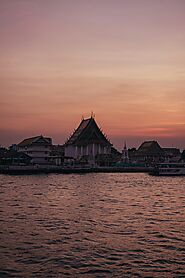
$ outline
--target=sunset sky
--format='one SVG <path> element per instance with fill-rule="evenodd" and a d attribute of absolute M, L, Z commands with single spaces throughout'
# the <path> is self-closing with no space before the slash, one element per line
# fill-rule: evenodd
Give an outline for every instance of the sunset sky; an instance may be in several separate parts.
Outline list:
<path fill-rule="evenodd" d="M 138 147 L 143 140 L 155 139 L 163 146 L 185 148 L 185 0 L 0 0 L 0 145 L 9 145 L 13 143 L 18 143 L 24 138 L 42 134 L 53 138 L 54 143 L 62 144 L 69 135 L 80 122 L 82 115 L 88 117 L 92 110 L 96 115 L 96 120 L 116 147 L 121 148 L 125 139 L 129 147 Z"/>

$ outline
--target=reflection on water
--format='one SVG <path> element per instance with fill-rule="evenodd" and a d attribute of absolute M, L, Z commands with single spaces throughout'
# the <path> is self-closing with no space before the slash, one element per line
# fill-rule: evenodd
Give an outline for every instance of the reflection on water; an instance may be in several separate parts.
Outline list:
<path fill-rule="evenodd" d="M 143 174 L 97 174 L 75 175 L 0 176 L 0 221 L 1 225 L 0 234 L 0 277 L 143 277 L 185 277 L 185 178 L 153 177 Z"/>

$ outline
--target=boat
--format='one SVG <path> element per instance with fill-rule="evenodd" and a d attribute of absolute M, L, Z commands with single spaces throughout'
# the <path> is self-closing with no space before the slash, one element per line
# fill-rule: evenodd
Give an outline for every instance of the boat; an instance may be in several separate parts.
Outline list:
<path fill-rule="evenodd" d="M 161 176 L 185 176 L 185 163 L 159 163 L 161 164 L 156 164 L 156 165 L 151 172 L 149 172 L 150 175 Z"/>

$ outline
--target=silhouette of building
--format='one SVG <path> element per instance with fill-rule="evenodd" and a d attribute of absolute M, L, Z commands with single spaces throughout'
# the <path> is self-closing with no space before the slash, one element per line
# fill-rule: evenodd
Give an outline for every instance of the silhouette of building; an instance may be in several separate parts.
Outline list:
<path fill-rule="evenodd" d="M 28 155 L 32 158 L 32 163 L 37 164 L 49 164 L 50 162 L 50 155 L 52 147 L 52 139 L 50 138 L 44 137 L 41 135 L 39 136 L 33 137 L 25 139 L 17 145 L 18 149 L 18 151 L 20 151 Z"/>
<path fill-rule="evenodd" d="M 138 163 L 142 163 L 150 165 L 160 162 L 163 162 L 165 158 L 164 151 L 160 146 L 157 141 L 146 141 L 142 143 L 138 149 L 139 150 L 132 149 L 134 150 L 129 151 L 129 155 L 131 159 L 132 162 Z"/>
<path fill-rule="evenodd" d="M 176 148 L 163 148 L 165 159 L 166 162 L 178 162 L 180 160 L 181 156 L 181 154 L 180 149 Z"/>
<path fill-rule="evenodd" d="M 185 150 L 183 150 L 181 154 L 180 162 L 185 162 Z"/>
<path fill-rule="evenodd" d="M 86 119 L 82 119 L 82 120 L 78 127 L 70 137 L 65 144 L 65 157 L 70 159 L 74 159 L 76 161 L 87 163 L 96 163 L 96 158 L 100 155 L 106 155 L 106 156 L 111 154 L 111 148 L 112 144 L 110 142 L 100 129 L 97 124 L 93 116 L 90 116 L 92 117 Z"/>
<path fill-rule="evenodd" d="M 129 163 L 129 157 L 128 150 L 126 145 L 126 141 L 124 144 L 124 147 L 122 151 L 122 162 L 127 163 Z"/>
<path fill-rule="evenodd" d="M 64 162 L 64 157 L 65 149 L 64 145 L 52 145 L 50 156 L 50 160 L 51 164 L 54 164 L 59 166 L 63 164 Z"/>
<path fill-rule="evenodd" d="M 0 165 L 26 165 L 30 164 L 31 158 L 31 157 L 26 154 L 22 152 L 18 152 L 18 151 L 12 149 L 0 148 Z"/>

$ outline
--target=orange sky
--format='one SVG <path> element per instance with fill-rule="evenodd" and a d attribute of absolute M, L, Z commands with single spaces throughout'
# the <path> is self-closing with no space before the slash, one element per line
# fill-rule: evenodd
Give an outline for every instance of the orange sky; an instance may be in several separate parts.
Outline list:
<path fill-rule="evenodd" d="M 162 146 L 177 146 L 185 149 L 185 30 L 185 1 L 179 0 L 88 0 L 32 0 L 0 0 L 0 7 L 0 144 L 5 145 L 16 143 L 26 137 L 41 134 L 53 137 L 54 143 L 64 143 L 66 138 L 78 124 L 82 114 L 89 117 L 91 110 L 95 112 L 98 124 L 102 127 L 116 147 L 120 148 L 126 138 L 129 147 L 139 145 L 143 140 L 154 139 L 159 141 Z"/>

